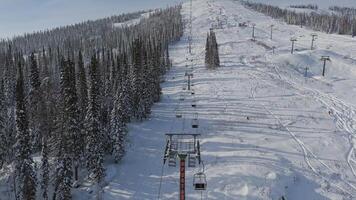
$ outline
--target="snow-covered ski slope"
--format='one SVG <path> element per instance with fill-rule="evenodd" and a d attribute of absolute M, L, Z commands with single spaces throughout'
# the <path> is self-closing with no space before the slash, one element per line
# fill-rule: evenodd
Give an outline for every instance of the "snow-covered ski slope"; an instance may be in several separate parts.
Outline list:
<path fill-rule="evenodd" d="M 159 199 L 178 199 L 179 168 L 162 167 L 162 160 L 165 143 L 164 133 L 174 132 L 197 133 L 202 134 L 202 152 L 208 183 L 208 191 L 203 193 L 203 199 L 236 199 L 240 200 L 277 199 L 283 195 L 289 200 L 311 200 L 330 199 L 335 200 L 356 199 L 356 160 L 355 156 L 356 138 L 356 41 L 348 36 L 331 35 L 320 33 L 316 45 L 316 50 L 309 50 L 313 31 L 283 23 L 247 9 L 237 2 L 230 0 L 193 0 L 193 56 L 188 55 L 188 29 L 181 41 L 171 47 L 171 57 L 174 67 L 167 75 L 163 88 L 162 101 L 155 106 L 150 119 L 146 122 L 131 124 L 129 128 L 127 155 L 119 165 L 107 165 L 108 182 L 104 195 L 105 199 Z M 217 17 L 227 23 L 220 29 L 215 30 L 220 50 L 221 68 L 210 71 L 204 68 L 204 57 L 206 34 L 215 22 Z M 187 199 L 201 199 L 201 194 L 192 189 L 192 177 L 200 168 L 188 168 L 187 177 Z M 186 82 L 186 65 L 191 66 L 190 58 L 192 62 L 194 76 L 193 80 L 195 95 L 183 92 Z M 241 28 L 235 25 L 241 22 L 256 23 L 256 41 L 251 41 L 252 27 Z M 322 64 L 319 58 L 323 55 L 330 56 L 332 61 L 327 64 L 326 77 L 321 77 Z M 191 119 L 196 111 L 199 115 L 199 130 L 191 129 Z M 298 38 L 295 55 L 290 55 L 291 37 Z M 182 13 L 185 19 L 189 19 L 189 3 L 184 3 Z M 175 119 L 175 108 L 183 109 L 183 119 Z M 275 27 L 273 41 L 269 37 L 269 27 L 273 23 Z M 191 108 L 192 101 L 197 101 L 197 108 Z M 178 100 L 182 94 L 186 95 L 184 101 Z M 274 55 L 272 52 L 272 46 L 276 47 Z M 305 78 L 305 67 L 309 72 Z M 159 194 L 161 180 L 161 193 Z"/>

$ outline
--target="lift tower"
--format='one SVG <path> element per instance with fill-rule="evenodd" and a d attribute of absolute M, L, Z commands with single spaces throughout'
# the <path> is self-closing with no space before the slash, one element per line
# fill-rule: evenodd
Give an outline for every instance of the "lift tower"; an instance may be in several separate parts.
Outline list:
<path fill-rule="evenodd" d="M 168 159 L 168 165 L 172 167 L 176 167 L 176 160 L 179 160 L 180 173 L 179 196 L 179 200 L 185 200 L 185 181 L 186 177 L 185 174 L 186 164 L 186 160 L 188 160 L 188 167 L 194 167 L 197 159 L 199 164 L 201 163 L 200 148 L 200 143 L 198 138 L 200 134 L 176 133 L 167 133 L 166 136 L 166 145 L 164 157 L 164 165 Z"/>
<path fill-rule="evenodd" d="M 190 11 L 189 26 L 189 30 L 190 32 L 188 37 L 189 43 L 189 54 L 192 54 L 192 25 L 193 27 L 192 20 L 192 8 L 193 10 L 192 5 L 192 0 L 190 0 Z"/>
<path fill-rule="evenodd" d="M 289 40 L 292 42 L 291 54 L 295 53 L 294 52 L 294 45 L 297 40 L 297 38 L 293 37 Z"/>
<path fill-rule="evenodd" d="M 322 76 L 325 76 L 325 72 L 326 68 L 325 70 L 326 66 L 326 62 L 329 61 L 330 63 L 331 60 L 329 56 L 322 56 L 320 60 L 323 61 L 323 67 Z"/>

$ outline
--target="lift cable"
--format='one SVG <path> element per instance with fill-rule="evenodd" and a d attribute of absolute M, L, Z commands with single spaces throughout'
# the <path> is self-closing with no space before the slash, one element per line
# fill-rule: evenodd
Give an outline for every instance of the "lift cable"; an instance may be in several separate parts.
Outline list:
<path fill-rule="evenodd" d="M 160 200 L 162 186 L 164 171 L 164 163 L 162 163 L 161 173 L 159 186 L 158 197 L 157 199 Z"/>

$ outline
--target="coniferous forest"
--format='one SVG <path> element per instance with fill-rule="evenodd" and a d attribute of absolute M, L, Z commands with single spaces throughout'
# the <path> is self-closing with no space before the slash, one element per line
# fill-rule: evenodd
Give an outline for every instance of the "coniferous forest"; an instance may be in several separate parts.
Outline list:
<path fill-rule="evenodd" d="M 260 3 L 255 3 L 247 1 L 241 1 L 246 7 L 256 11 L 260 12 L 269 16 L 276 19 L 281 19 L 287 23 L 294 25 L 305 26 L 317 31 L 322 31 L 322 32 L 356 36 L 356 17 L 354 9 L 350 8 L 344 8 L 335 6 L 328 9 L 335 12 L 330 14 L 318 13 L 314 12 L 308 13 L 302 12 L 298 12 L 286 9 L 279 8 L 278 6 L 274 6 Z"/>
<path fill-rule="evenodd" d="M 0 168 L 9 173 L 7 183 L 9 199 L 28 200 L 42 199 L 65 200 L 72 199 L 71 190 L 81 184 L 80 174 L 86 174 L 87 179 L 97 186 L 96 194 L 100 195 L 105 175 L 104 160 L 110 158 L 119 163 L 125 152 L 125 144 L 127 132 L 126 126 L 128 122 L 145 120 L 149 116 L 152 105 L 160 100 L 161 89 L 160 84 L 166 71 L 171 67 L 168 50 L 169 44 L 179 40 L 183 33 L 183 21 L 180 13 L 181 5 L 164 9 L 150 11 L 149 17 L 142 19 L 139 23 L 128 26 L 113 26 L 116 24 L 140 17 L 144 11 L 107 18 L 25 35 L 0 41 Z M 41 162 L 34 162 L 34 154 L 41 158 Z"/>

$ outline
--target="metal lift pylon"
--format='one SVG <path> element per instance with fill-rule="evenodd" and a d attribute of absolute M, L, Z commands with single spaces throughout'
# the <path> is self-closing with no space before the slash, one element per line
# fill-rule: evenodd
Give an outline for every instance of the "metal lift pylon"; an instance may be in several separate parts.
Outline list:
<path fill-rule="evenodd" d="M 201 163 L 200 152 L 200 143 L 198 138 L 200 134 L 170 133 L 166 134 L 166 141 L 167 139 L 164 157 L 164 165 L 167 160 L 174 158 L 179 160 L 180 171 L 179 198 L 181 200 L 185 200 L 185 191 L 186 177 L 185 173 L 186 169 L 186 162 L 187 158 L 191 159 L 194 158 L 198 159 L 199 164 Z"/>

